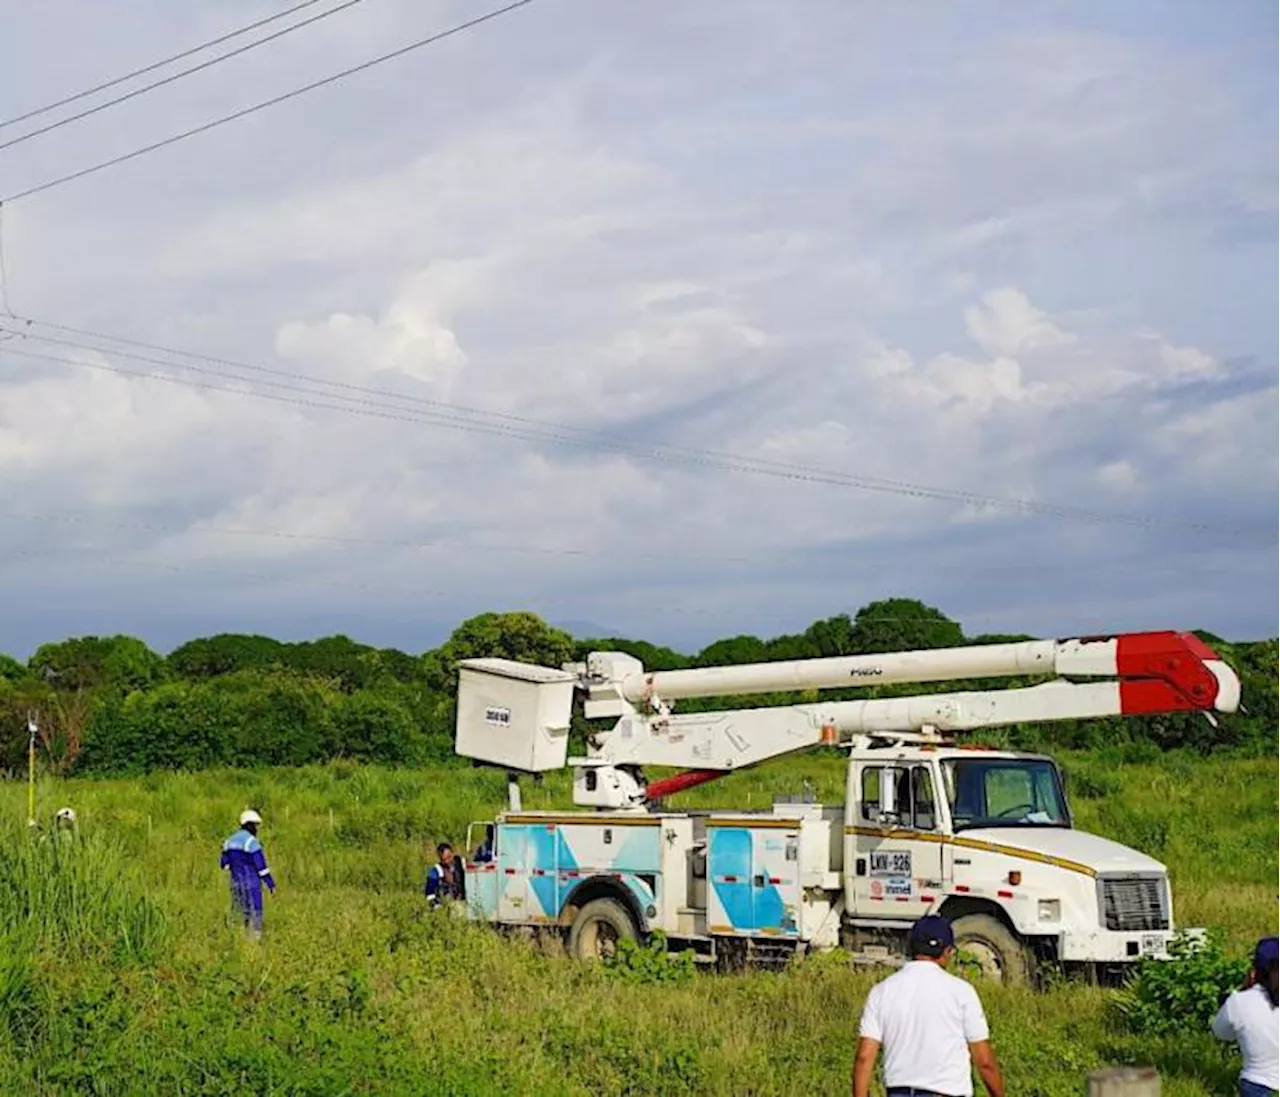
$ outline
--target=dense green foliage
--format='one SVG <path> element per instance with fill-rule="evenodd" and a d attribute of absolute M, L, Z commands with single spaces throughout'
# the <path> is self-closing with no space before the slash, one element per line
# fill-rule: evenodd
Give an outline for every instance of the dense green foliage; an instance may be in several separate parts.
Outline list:
<path fill-rule="evenodd" d="M 1176 941 L 1171 949 L 1176 958 L 1169 962 L 1145 962 L 1132 983 L 1118 1001 L 1118 1009 L 1132 1029 L 1141 1033 L 1175 1034 L 1182 1031 L 1202 1031 L 1209 1025 L 1226 997 L 1241 987 L 1249 966 L 1246 958 L 1226 952 L 1216 936 L 1201 944 L 1188 940 Z"/>
<path fill-rule="evenodd" d="M 418 655 L 363 645 L 343 636 L 288 644 L 264 636 L 227 634 L 192 640 L 163 658 L 132 636 L 82 637 L 41 646 L 26 665 L 0 655 L 0 772 L 25 766 L 27 713 L 39 714 L 41 763 L 56 772 L 128 773 L 216 766 L 299 765 L 336 758 L 410 765 L 451 762 L 457 661 L 469 657 L 498 656 L 557 667 L 597 649 L 624 650 L 657 670 L 998 642 L 1015 637 L 965 637 L 958 623 L 919 601 L 895 598 L 869 604 L 856 614 L 819 620 L 802 632 L 765 639 L 747 635 L 722 639 L 691 655 L 628 638 L 576 640 L 530 613 L 483 614 L 462 623 L 442 646 Z M 1277 718 L 1277 642 L 1233 644 L 1205 636 L 1242 675 L 1247 711 L 1214 727 L 1200 716 L 1106 720 L 1041 728 L 1013 728 L 993 736 L 999 742 L 1038 748 L 1046 742 L 1082 748 L 1119 744 L 1267 753 L 1275 750 Z M 838 696 L 861 697 L 997 685 L 985 682 L 850 689 Z M 777 694 L 684 703 L 684 711 L 816 699 Z"/>
<path fill-rule="evenodd" d="M 691 949 L 678 952 L 670 951 L 664 933 L 654 932 L 646 941 L 619 940 L 615 954 L 605 959 L 604 965 L 613 979 L 620 982 L 636 984 L 689 982 L 695 976 L 697 967 L 694 953 Z"/>
<path fill-rule="evenodd" d="M 389 768 L 339 761 L 301 768 L 213 770 L 132 778 L 41 778 L 39 818 L 68 803 L 79 812 L 82 846 L 27 845 L 23 782 L 0 782 L 1 849 L 22 862 L 16 886 L 0 877 L 0 934 L 26 933 L 19 945 L 0 941 L 0 1089 L 1 1097 L 240 1095 L 582 1095 L 754 1097 L 847 1092 L 858 1017 L 868 989 L 883 973 L 853 969 L 839 953 L 819 957 L 787 972 L 689 976 L 681 962 L 639 947 L 611 967 L 581 965 L 423 908 L 421 882 L 436 840 L 466 841 L 468 823 L 492 817 L 506 799 L 503 774 L 470 768 Z M 1276 760 L 1157 752 L 1144 762 L 1113 753 L 1065 753 L 1078 825 L 1156 854 L 1171 868 L 1178 921 L 1220 931 L 1227 974 L 1236 977 L 1255 938 L 1274 931 L 1277 868 Z M 1204 1028 L 1205 991 L 1172 1034 L 1145 1031 L 1121 993 L 1064 982 L 1042 993 L 980 988 L 1011 1093 L 1026 1097 L 1079 1097 L 1086 1071 L 1108 1064 L 1155 1064 L 1167 1097 L 1212 1097 L 1233 1091 L 1239 1059 Z M 219 846 L 247 802 L 267 818 L 262 835 L 280 890 L 267 900 L 265 939 L 256 947 L 228 925 L 227 883 L 217 868 Z M 674 807 L 761 807 L 808 782 L 823 799 L 841 796 L 843 760 L 815 752 L 683 793 Z M 570 803 L 570 776 L 558 772 L 524 790 L 530 808 L 563 808 Z M 1174 998 L 1140 990 L 1152 1004 Z"/>

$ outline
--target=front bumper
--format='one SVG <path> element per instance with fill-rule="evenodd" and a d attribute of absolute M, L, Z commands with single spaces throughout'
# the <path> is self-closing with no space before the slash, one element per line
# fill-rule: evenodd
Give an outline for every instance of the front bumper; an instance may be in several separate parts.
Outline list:
<path fill-rule="evenodd" d="M 1170 947 L 1175 938 L 1182 937 L 1196 941 L 1204 939 L 1205 930 L 1198 929 L 1138 931 L 1068 931 L 1058 935 L 1058 957 L 1061 962 L 1085 962 L 1115 964 L 1135 963 L 1145 959 L 1167 960 L 1171 958 Z"/>

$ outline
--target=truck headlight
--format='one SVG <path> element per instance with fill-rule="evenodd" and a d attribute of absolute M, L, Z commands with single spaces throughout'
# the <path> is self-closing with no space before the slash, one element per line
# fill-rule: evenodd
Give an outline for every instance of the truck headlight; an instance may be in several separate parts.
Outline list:
<path fill-rule="evenodd" d="M 1057 899 L 1043 899 L 1038 901 L 1038 920 L 1041 922 L 1056 922 L 1060 920 L 1061 914 L 1061 902 Z"/>

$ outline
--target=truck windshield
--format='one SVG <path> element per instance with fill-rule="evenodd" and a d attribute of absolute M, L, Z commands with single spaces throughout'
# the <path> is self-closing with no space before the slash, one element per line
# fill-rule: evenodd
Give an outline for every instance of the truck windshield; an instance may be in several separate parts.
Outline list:
<path fill-rule="evenodd" d="M 945 760 L 943 767 L 954 830 L 988 827 L 1050 826 L 1069 827 L 1070 822 L 1056 767 L 1048 760 L 974 758 Z"/>

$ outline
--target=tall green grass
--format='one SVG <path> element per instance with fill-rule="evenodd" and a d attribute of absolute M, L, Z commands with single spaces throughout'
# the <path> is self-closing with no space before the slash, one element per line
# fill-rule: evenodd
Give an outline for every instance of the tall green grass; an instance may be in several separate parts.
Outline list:
<path fill-rule="evenodd" d="M 120 842 L 102 831 L 85 835 L 56 831 L 36 837 L 11 823 L 0 830 L 0 934 L 10 951 L 44 952 L 92 960 L 110 956 L 133 963 L 153 958 L 163 939 L 165 924 L 161 907 L 147 894 L 140 872 Z"/>
<path fill-rule="evenodd" d="M 845 1092 L 862 999 L 876 978 L 830 956 L 783 975 L 753 973 L 651 983 L 580 965 L 422 908 L 421 879 L 440 837 L 462 843 L 468 822 L 489 818 L 506 800 L 502 775 L 474 769 L 399 770 L 336 764 L 302 769 L 156 774 L 136 780 L 78 780 L 41 786 L 42 805 L 72 804 L 80 815 L 81 842 L 72 848 L 29 842 L 22 785 L 0 785 L 0 839 L 0 1095 L 149 1094 L 763 1095 Z M 1165 758 L 1134 766 L 1096 755 L 1067 755 L 1078 825 L 1141 847 L 1166 861 L 1174 877 L 1180 922 L 1218 927 L 1235 955 L 1275 925 L 1277 860 L 1276 762 Z M 1197 1028 L 1171 1036 L 1132 1031 L 1113 992 L 1064 984 L 1039 995 L 990 987 L 982 991 L 1012 1092 L 1027 1097 L 1076 1097 L 1086 1070 L 1109 1063 L 1156 1063 L 1169 1097 L 1204 1097 L 1232 1090 L 1233 1054 Z M 266 816 L 262 838 L 281 890 L 267 901 L 265 939 L 255 945 L 231 923 L 218 848 L 247 803 Z M 686 795 L 687 805 L 765 807 L 775 794 L 800 791 L 805 782 L 829 801 L 842 797 L 843 762 L 816 754 L 727 778 Z M 525 789 L 527 807 L 564 807 L 571 801 L 566 774 Z"/>

